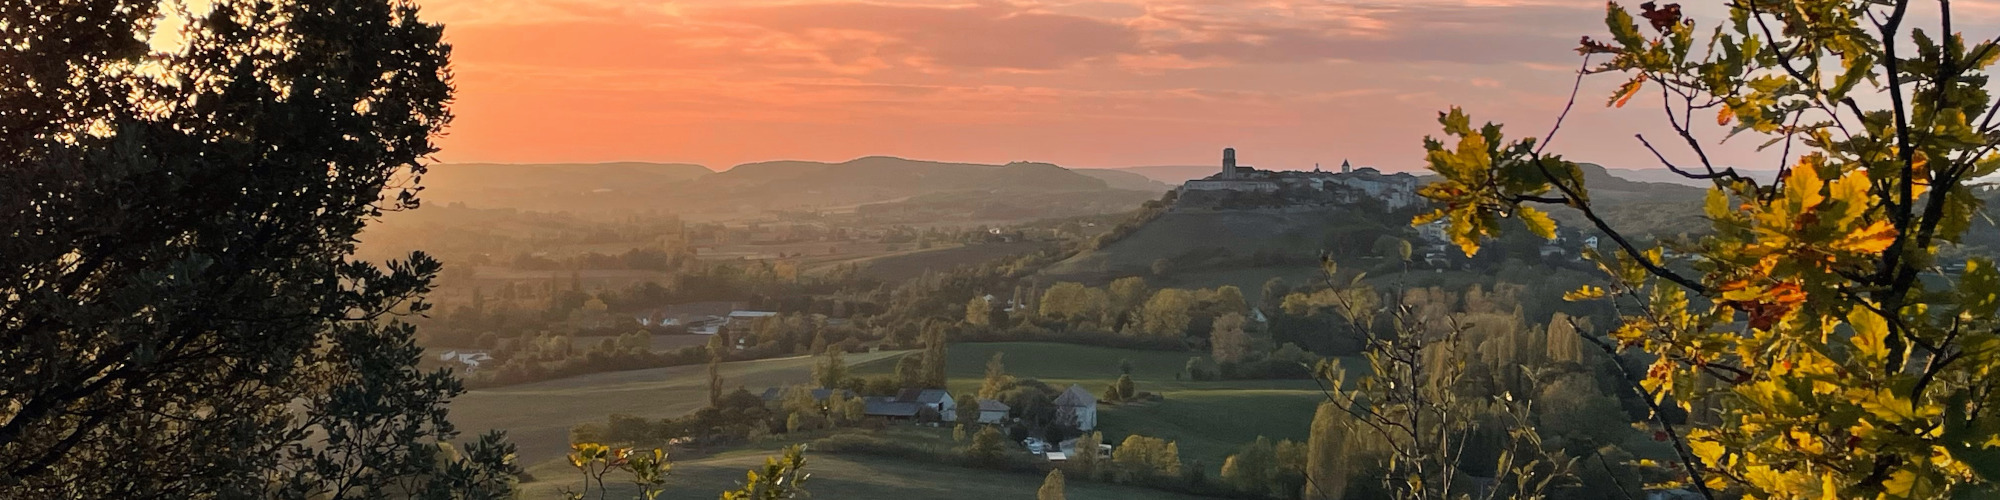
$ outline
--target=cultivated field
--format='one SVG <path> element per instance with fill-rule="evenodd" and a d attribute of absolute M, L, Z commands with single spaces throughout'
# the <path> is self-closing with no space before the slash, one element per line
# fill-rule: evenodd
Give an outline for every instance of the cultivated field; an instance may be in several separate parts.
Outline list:
<path fill-rule="evenodd" d="M 1043 476 L 953 466 L 873 456 L 808 453 L 806 471 L 811 474 L 805 487 L 814 499 L 964 500 L 971 499 L 1034 500 Z M 775 450 L 757 449 L 737 451 L 674 464 L 667 491 L 659 497 L 665 499 L 709 499 L 742 483 L 747 469 L 763 467 L 765 457 L 776 454 Z M 1073 480 L 1067 484 L 1067 498 L 1074 500 L 1189 500 L 1202 498 L 1128 486 Z M 566 463 L 549 462 L 529 470 L 536 481 L 522 485 L 521 499 L 533 500 L 561 498 L 562 487 L 576 489 L 581 482 L 579 474 Z M 628 484 L 613 484 L 621 478 L 615 474 L 605 480 L 613 492 L 608 498 L 636 498 L 636 489 Z"/>
<path fill-rule="evenodd" d="M 1322 396 L 1314 381 L 1278 380 L 1194 382 L 1176 379 L 1191 353 L 1119 349 L 1048 343 L 980 343 L 952 345 L 948 367 L 954 394 L 976 392 L 988 357 L 1003 351 L 1009 373 L 1019 378 L 1036 378 L 1060 387 L 1075 382 L 1098 394 L 1119 376 L 1119 360 L 1130 359 L 1137 388 L 1164 395 L 1164 401 L 1100 407 L 1100 428 L 1113 444 L 1134 433 L 1179 441 L 1183 461 L 1200 461 L 1214 474 L 1228 453 L 1259 436 L 1300 440 L 1306 438 L 1313 409 Z M 686 366 L 588 375 L 538 383 L 472 391 L 452 403 L 453 420 L 468 436 L 490 429 L 505 429 L 535 481 L 525 485 L 524 499 L 557 498 L 559 486 L 574 486 L 574 472 L 559 458 L 568 451 L 568 430 L 577 423 L 602 422 L 609 414 L 624 413 L 661 419 L 690 413 L 707 403 L 704 366 Z M 877 457 L 820 453 L 809 456 L 815 498 L 896 498 L 901 499 L 1032 498 L 1040 477 Z M 775 443 L 676 463 L 672 491 L 662 498 L 706 498 L 742 479 L 743 470 L 760 465 Z M 726 363 L 722 370 L 729 386 L 759 391 L 766 387 L 807 382 L 813 361 L 810 357 Z M 1072 481 L 1071 499 L 1184 498 L 1156 491 Z M 857 375 L 888 373 L 904 351 L 848 355 Z"/>
<path fill-rule="evenodd" d="M 1130 359 L 1133 365 L 1132 377 L 1138 390 L 1162 394 L 1164 402 L 1100 406 L 1100 426 L 1108 442 L 1115 443 L 1134 433 L 1180 441 L 1183 462 L 1198 460 L 1216 471 L 1229 453 L 1261 435 L 1275 439 L 1305 440 L 1314 409 L 1324 396 L 1312 380 L 1270 380 L 1191 382 L 1177 378 L 1193 353 L 1120 349 L 1049 343 L 979 343 L 951 345 L 948 356 L 949 385 L 955 395 L 975 393 L 982 382 L 985 363 L 996 352 L 1005 352 L 1006 371 L 1018 378 L 1035 378 L 1062 388 L 1074 382 L 1099 395 L 1120 376 L 1119 360 Z M 880 374 L 892 372 L 897 355 L 854 366 L 855 373 Z"/>
<path fill-rule="evenodd" d="M 945 249 L 893 254 L 853 261 L 864 265 L 860 272 L 862 276 L 893 283 L 916 277 L 927 271 L 946 271 L 959 267 L 976 265 L 1015 255 L 1025 254 L 1052 247 L 1051 243 L 1039 242 L 1012 242 L 968 245 Z"/>
<path fill-rule="evenodd" d="M 687 347 L 704 345 L 714 336 L 689 334 L 656 334 L 651 337 L 651 350 L 657 352 L 675 351 Z M 616 341 L 617 336 L 571 336 L 573 346 L 577 349 L 587 350 L 605 341 Z"/>
<path fill-rule="evenodd" d="M 577 423 L 604 421 L 609 414 L 622 413 L 657 419 L 684 415 L 707 405 L 707 383 L 704 366 L 697 365 L 587 375 L 543 382 L 471 391 L 451 403 L 452 420 L 468 437 L 493 429 L 507 430 L 509 439 L 519 447 L 520 464 L 535 464 L 568 453 L 568 430 Z M 807 383 L 813 362 L 808 356 L 781 359 L 726 363 L 721 372 L 730 391 L 740 386 L 757 393 L 770 386 Z M 851 362 L 863 362 L 898 355 L 894 353 L 867 353 L 850 355 Z"/>

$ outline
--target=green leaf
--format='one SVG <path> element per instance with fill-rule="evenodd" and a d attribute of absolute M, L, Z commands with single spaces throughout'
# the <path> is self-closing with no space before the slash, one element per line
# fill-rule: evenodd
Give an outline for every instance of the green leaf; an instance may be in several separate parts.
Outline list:
<path fill-rule="evenodd" d="M 1844 58 L 1843 62 L 1848 70 L 1838 77 L 1833 88 L 1828 91 L 1829 101 L 1839 101 L 1862 80 L 1870 77 L 1875 61 L 1872 55 L 1865 53 L 1860 53 Z"/>
<path fill-rule="evenodd" d="M 1965 270 L 1958 283 L 1956 291 L 1964 314 L 1968 314 L 1975 318 L 1988 318 L 1995 314 L 1996 309 L 2000 309 L 2000 271 L 1991 260 L 1984 258 L 1974 258 L 1967 261 Z"/>
<path fill-rule="evenodd" d="M 1643 52 L 1646 48 L 1646 42 L 1639 28 L 1630 13 L 1621 6 L 1615 3 L 1607 3 L 1607 11 L 1606 24 L 1614 38 L 1627 52 L 1632 53 Z"/>

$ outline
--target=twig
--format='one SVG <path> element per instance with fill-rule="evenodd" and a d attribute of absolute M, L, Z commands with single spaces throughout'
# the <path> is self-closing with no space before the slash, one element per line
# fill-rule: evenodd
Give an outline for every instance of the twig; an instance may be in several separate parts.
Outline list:
<path fill-rule="evenodd" d="M 1544 137 L 1540 145 L 1536 148 L 1535 152 L 1538 156 L 1553 140 L 1575 103 L 1584 77 L 1588 74 L 1589 63 L 1591 54 L 1584 54 L 1581 65 L 1578 71 L 1566 103 L 1553 124 L 1550 130 Z"/>
<path fill-rule="evenodd" d="M 1572 319 L 1571 324 L 1576 333 L 1597 346 L 1612 358 L 1613 364 L 1619 371 L 1628 388 L 1638 394 L 1656 422 L 1668 436 L 1690 479 L 1702 496 L 1709 500 L 1717 498 L 1707 485 L 1702 475 L 1702 463 L 1699 457 L 1694 456 L 1673 426 L 1667 422 L 1653 396 L 1635 383 L 1631 371 L 1621 362 L 1615 347 L 1589 334 L 1583 329 L 1577 328 Z"/>

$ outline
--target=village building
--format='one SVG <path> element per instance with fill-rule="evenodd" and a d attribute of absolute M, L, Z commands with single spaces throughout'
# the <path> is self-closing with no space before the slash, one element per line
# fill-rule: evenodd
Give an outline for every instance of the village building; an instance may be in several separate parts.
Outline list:
<path fill-rule="evenodd" d="M 682 327 L 691 331 L 697 328 L 719 323 L 727 319 L 731 313 L 744 308 L 747 304 L 739 302 L 711 301 L 676 304 L 648 312 L 634 318 L 643 327 Z"/>
<path fill-rule="evenodd" d="M 1191 194 L 1211 196 L 1228 193 L 1277 193 L 1281 191 L 1294 191 L 1320 194 L 1334 202 L 1352 204 L 1365 198 L 1379 201 L 1390 211 L 1418 205 L 1422 200 L 1416 193 L 1419 182 L 1415 176 L 1405 173 L 1387 174 L 1370 167 L 1356 168 L 1344 160 L 1338 173 L 1322 171 L 1317 166 L 1311 171 L 1260 170 L 1246 165 L 1239 165 L 1234 148 L 1225 148 L 1221 171 L 1209 177 L 1185 182 L 1180 191 L 1184 197 Z"/>
<path fill-rule="evenodd" d="M 1011 409 L 1008 405 L 999 401 L 991 399 L 978 399 L 979 415 L 976 422 L 986 424 L 999 424 L 1004 422 L 1007 418 Z"/>
<path fill-rule="evenodd" d="M 1085 431 L 1093 430 L 1097 423 L 1097 407 L 1098 399 L 1091 393 L 1079 385 L 1073 384 L 1053 401 L 1057 408 L 1056 415 L 1057 421 L 1073 423 L 1077 429 Z"/>
<path fill-rule="evenodd" d="M 440 360 L 447 362 L 457 362 L 464 366 L 467 373 L 471 373 L 476 372 L 483 362 L 487 362 L 492 360 L 491 355 L 485 351 L 448 351 L 440 355 Z"/>
<path fill-rule="evenodd" d="M 726 330 L 732 333 L 749 330 L 761 319 L 777 316 L 778 312 L 746 310 L 747 304 L 742 302 L 725 302 L 713 301 L 676 304 L 637 316 L 635 320 L 642 327 L 675 327 L 683 329 L 688 333 L 698 335 L 716 335 Z"/>
<path fill-rule="evenodd" d="M 894 420 L 914 420 L 925 414 L 927 408 L 936 414 L 940 421 L 956 421 L 956 403 L 948 391 L 941 389 L 904 389 L 896 396 L 885 396 L 869 397 L 864 399 L 864 412 L 865 416 Z"/>

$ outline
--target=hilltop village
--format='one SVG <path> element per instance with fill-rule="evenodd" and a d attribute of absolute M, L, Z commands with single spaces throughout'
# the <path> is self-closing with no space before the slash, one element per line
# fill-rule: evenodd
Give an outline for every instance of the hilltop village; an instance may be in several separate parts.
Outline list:
<path fill-rule="evenodd" d="M 1220 172 L 1202 179 L 1187 181 L 1178 191 L 1176 209 L 1223 209 L 1305 207 L 1331 205 L 1379 204 L 1380 210 L 1393 211 L 1415 206 L 1420 202 L 1416 192 L 1419 179 L 1407 173 L 1388 174 L 1371 167 L 1354 168 L 1344 160 L 1338 172 L 1323 171 L 1317 166 L 1311 171 L 1260 170 L 1247 165 L 1239 165 L 1234 148 L 1225 148 Z"/>

